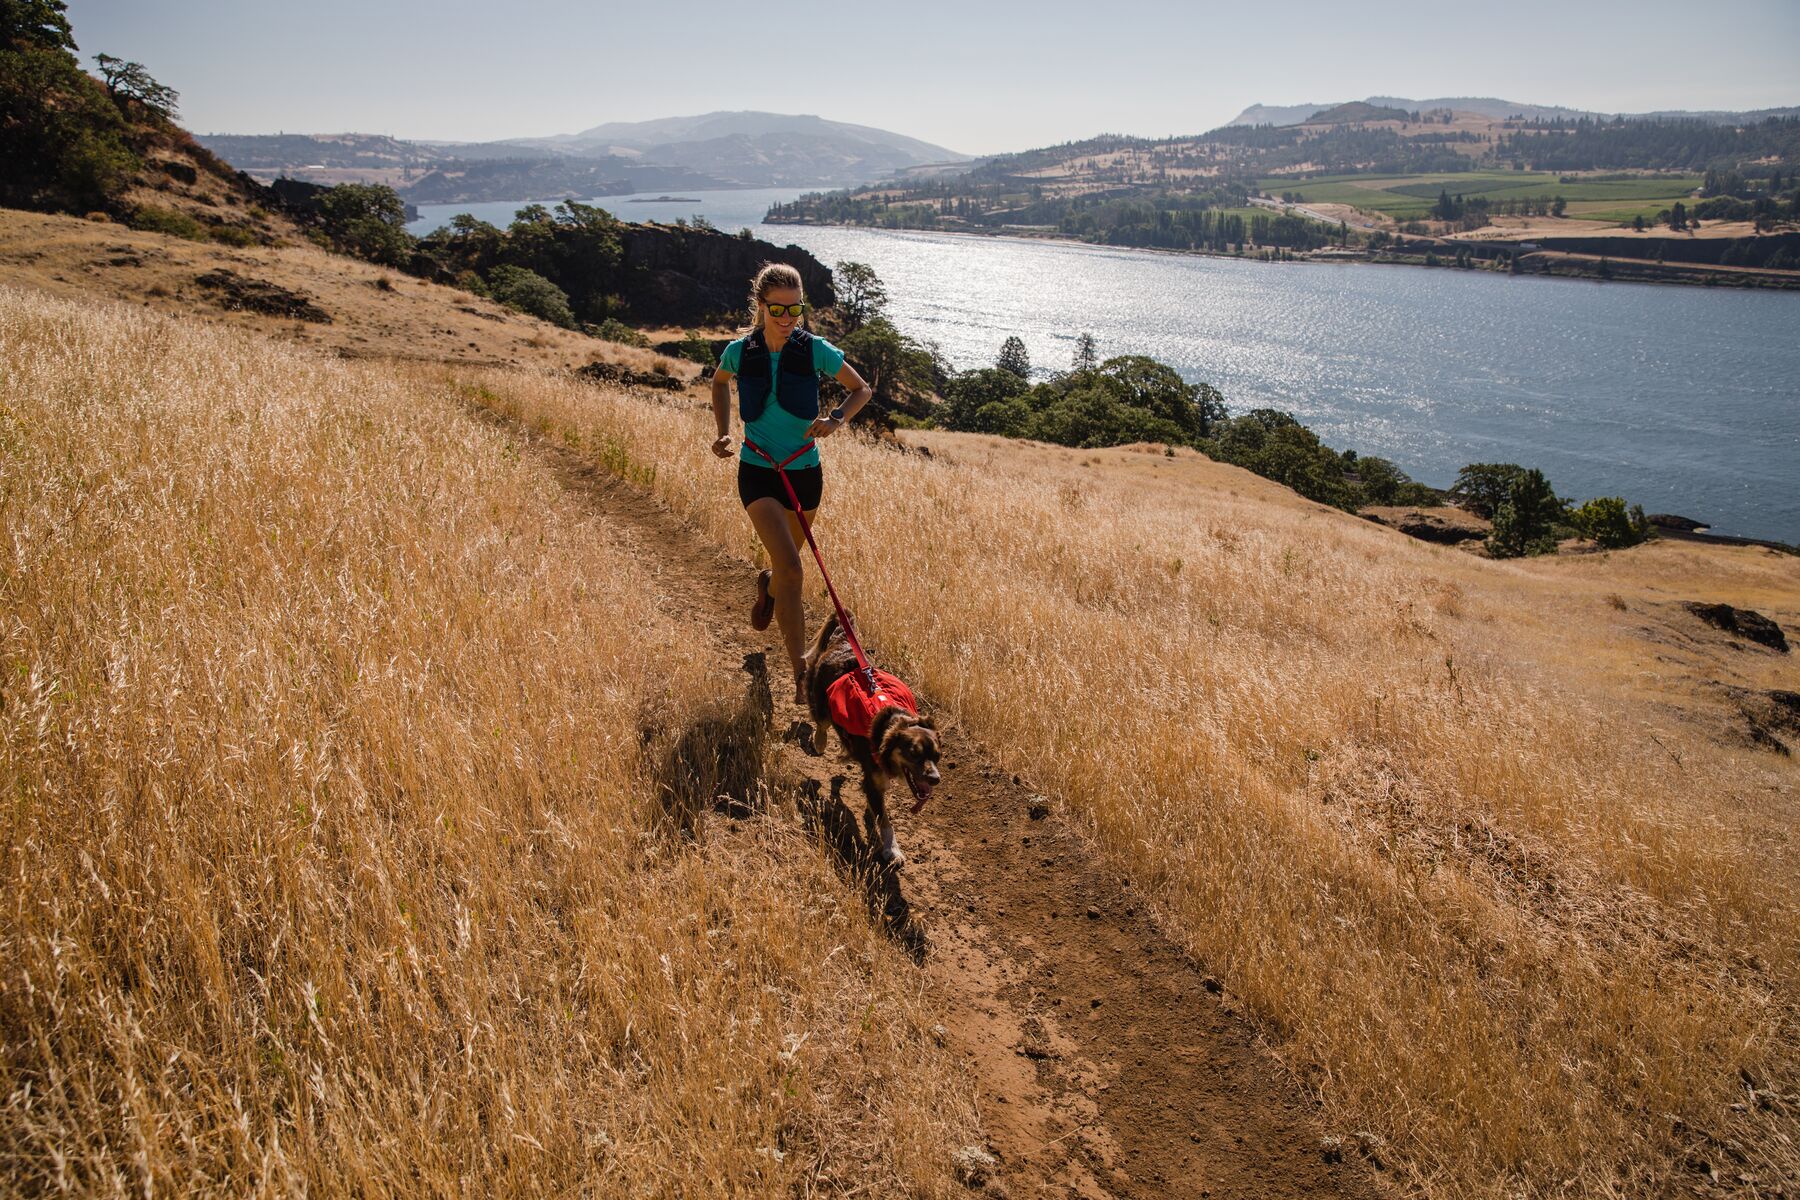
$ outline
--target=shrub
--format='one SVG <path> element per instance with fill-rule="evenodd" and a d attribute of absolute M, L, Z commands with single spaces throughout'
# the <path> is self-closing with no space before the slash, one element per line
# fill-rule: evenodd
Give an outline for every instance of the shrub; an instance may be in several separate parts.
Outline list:
<path fill-rule="evenodd" d="M 1576 529 L 1605 548 L 1621 548 L 1638 544 L 1648 539 L 1650 528 L 1641 506 L 1628 504 L 1620 497 L 1598 497 L 1588 501 L 1572 514 L 1571 519 Z"/>
<path fill-rule="evenodd" d="M 491 298 L 491 292 L 487 285 L 478 272 L 469 269 L 461 272 L 456 276 L 455 285 L 460 289 L 482 298 Z"/>
<path fill-rule="evenodd" d="M 235 225 L 218 225 L 210 228 L 207 233 L 214 242 L 236 247 L 248 247 L 258 244 L 258 239 L 254 232 L 244 227 Z"/>
<path fill-rule="evenodd" d="M 494 300 L 508 306 L 566 328 L 574 328 L 575 322 L 566 293 L 542 276 L 528 269 L 509 265 L 494 267 L 487 280 Z"/>
<path fill-rule="evenodd" d="M 704 365 L 713 365 L 717 357 L 714 353 L 710 342 L 694 330 L 687 330 L 677 345 L 676 352 L 678 357 Z"/>
<path fill-rule="evenodd" d="M 128 221 L 130 227 L 137 230 L 157 233 L 197 241 L 208 241 L 208 230 L 192 217 L 180 211 L 147 205 L 143 205 L 134 210 Z"/>
<path fill-rule="evenodd" d="M 609 317 L 594 328 L 594 335 L 602 339 L 641 348 L 649 348 L 651 344 L 649 338 L 640 331 L 615 318 Z"/>

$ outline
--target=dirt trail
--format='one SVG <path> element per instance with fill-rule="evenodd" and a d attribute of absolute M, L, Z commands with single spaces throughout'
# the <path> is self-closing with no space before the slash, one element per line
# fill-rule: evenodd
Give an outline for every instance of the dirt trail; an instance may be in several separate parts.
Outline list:
<path fill-rule="evenodd" d="M 964 729 L 939 715 L 946 749 L 944 780 L 922 817 L 910 818 L 897 800 L 900 840 L 910 859 L 904 872 L 874 872 L 864 867 L 855 766 L 838 758 L 835 739 L 823 758 L 802 751 L 806 715 L 777 685 L 774 718 L 780 770 L 809 783 L 801 809 L 868 889 L 871 910 L 928 973 L 944 1004 L 946 1037 L 979 1080 L 981 1116 L 1006 1194 L 1015 1197 L 1376 1197 L 1389 1191 L 1353 1142 L 1330 1154 L 1314 1107 L 1279 1070 L 1221 989 L 1161 935 L 1126 881 L 1102 867 L 1081 831 L 1058 815 L 1034 806 L 1030 785 L 1001 770 Z M 653 498 L 516 424 L 507 423 L 655 574 L 662 594 L 689 626 L 712 631 L 723 676 L 735 674 L 746 652 L 767 650 L 773 667 L 782 660 L 776 630 L 757 635 L 746 623 L 753 575 Z"/>

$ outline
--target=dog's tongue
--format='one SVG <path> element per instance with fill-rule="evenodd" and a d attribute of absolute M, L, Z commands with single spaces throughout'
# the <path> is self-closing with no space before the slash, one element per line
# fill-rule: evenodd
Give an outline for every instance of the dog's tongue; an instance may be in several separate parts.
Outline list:
<path fill-rule="evenodd" d="M 907 780 L 915 796 L 915 802 L 909 811 L 911 815 L 918 815 L 926 805 L 930 798 L 933 789 L 931 785 L 922 786 L 913 779 L 912 775 L 908 772 Z"/>

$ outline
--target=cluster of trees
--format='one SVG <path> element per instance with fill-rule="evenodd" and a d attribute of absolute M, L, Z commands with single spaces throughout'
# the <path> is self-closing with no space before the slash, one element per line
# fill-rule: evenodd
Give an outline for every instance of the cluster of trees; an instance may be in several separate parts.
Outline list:
<path fill-rule="evenodd" d="M 1233 210 L 1248 205 L 1248 186 L 1225 181 L 1200 192 L 1131 189 L 1069 196 L 1046 196 L 1037 184 L 1028 192 L 1008 192 L 972 183 L 961 193 L 948 182 L 936 182 L 901 191 L 862 196 L 840 193 L 807 197 L 771 208 L 770 219 L 819 221 L 893 228 L 923 228 L 1028 226 L 1055 229 L 1068 236 L 1096 243 L 1150 248 L 1242 253 L 1247 245 L 1302 250 L 1322 247 L 1344 240 L 1344 230 L 1291 213 L 1245 214 Z"/>
<path fill-rule="evenodd" d="M 1007 339 L 994 366 L 967 371 L 947 379 L 933 422 L 943 427 L 1090 448 L 1149 441 L 1198 448 L 1216 460 L 1230 462 L 1288 486 L 1306 497 L 1352 511 L 1367 504 L 1429 503 L 1436 494 L 1386 460 L 1333 450 L 1291 415 L 1266 408 L 1231 417 L 1219 390 L 1206 383 L 1188 383 L 1173 368 L 1141 355 L 1123 355 L 1101 360 L 1093 336 L 1084 334 L 1078 339 L 1069 371 L 1053 372 L 1035 382 L 1025 345 L 1017 338 Z"/>
<path fill-rule="evenodd" d="M 110 210 L 142 162 L 147 142 L 170 129 L 178 94 L 155 81 L 142 65 L 102 54 L 97 61 L 105 82 L 96 81 L 81 68 L 63 0 L 0 0 L 0 164 L 0 205 L 70 211 Z"/>
<path fill-rule="evenodd" d="M 1496 146 L 1495 157 L 1519 159 L 1540 170 L 1571 171 L 1617 168 L 1692 171 L 1737 169 L 1741 164 L 1759 162 L 1787 164 L 1789 170 L 1800 161 L 1800 118 L 1776 117 L 1742 127 L 1690 119 L 1597 121 L 1592 119 L 1532 122 Z"/>
<path fill-rule="evenodd" d="M 1189 384 L 1173 369 L 1142 356 L 1119 356 L 1100 362 L 1091 335 L 1084 335 L 1077 347 L 1073 368 L 1032 384 L 1029 361 L 1022 343 L 1015 338 L 1008 341 L 995 366 L 964 372 L 947 381 L 934 419 L 943 427 L 1092 448 L 1147 441 L 1196 446 L 1208 436 L 1225 414 L 1222 397 L 1207 384 Z"/>
<path fill-rule="evenodd" d="M 1467 228 L 1477 228 L 1488 223 L 1492 215 L 1543 215 L 1562 217 L 1568 203 L 1562 195 L 1496 199 L 1480 195 L 1466 197 L 1460 193 L 1453 196 L 1442 188 L 1439 197 L 1429 212 L 1431 219 L 1464 224 Z"/>
<path fill-rule="evenodd" d="M 1464 509 L 1493 521 L 1487 547 L 1491 556 L 1505 558 L 1554 552 L 1561 537 L 1588 536 L 1604 548 L 1620 548 L 1640 543 L 1650 537 L 1650 527 L 1640 505 L 1629 505 L 1620 497 L 1598 497 L 1577 507 L 1557 496 L 1542 471 L 1508 463 L 1465 465 L 1449 492 Z"/>
<path fill-rule="evenodd" d="M 460 286 L 568 328 L 584 323 L 600 324 L 624 311 L 626 305 L 620 295 L 622 250 L 619 236 L 620 222 L 605 210 L 567 199 L 552 209 L 537 203 L 520 209 L 506 230 L 466 214 L 458 214 L 448 225 L 416 241 L 413 249 L 456 278 Z"/>

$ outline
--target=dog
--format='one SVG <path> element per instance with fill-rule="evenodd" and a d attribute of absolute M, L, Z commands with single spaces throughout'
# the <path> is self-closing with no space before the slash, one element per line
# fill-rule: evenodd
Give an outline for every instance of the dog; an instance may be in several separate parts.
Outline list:
<path fill-rule="evenodd" d="M 888 784 L 896 775 L 906 779 L 915 797 L 915 814 L 941 780 L 939 734 L 930 718 L 918 715 L 916 702 L 903 682 L 884 672 L 876 672 L 879 691 L 871 697 L 853 651 L 835 612 L 826 620 L 805 657 L 805 680 L 808 705 L 814 723 L 813 745 L 816 752 L 825 751 L 829 728 L 836 730 L 843 750 L 861 766 L 865 807 L 864 821 L 870 845 L 880 865 L 897 870 L 905 861 L 884 803 Z"/>

